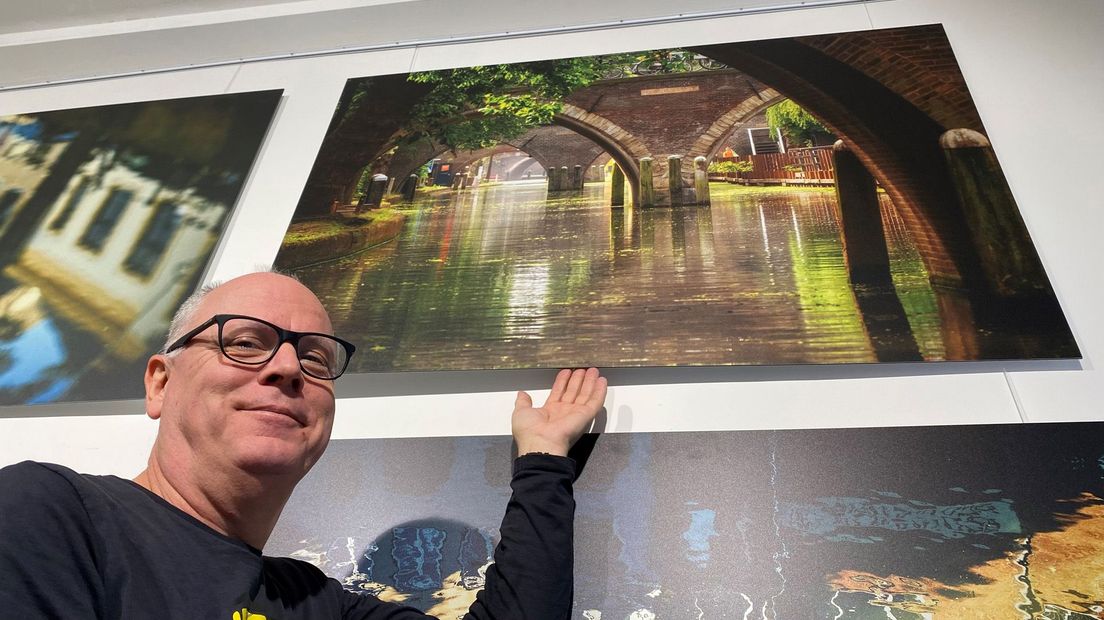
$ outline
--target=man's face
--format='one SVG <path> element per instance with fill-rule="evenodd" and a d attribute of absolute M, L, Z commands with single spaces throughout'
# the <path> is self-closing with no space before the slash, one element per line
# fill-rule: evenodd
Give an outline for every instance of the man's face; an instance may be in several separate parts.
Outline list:
<path fill-rule="evenodd" d="M 148 364 L 146 378 L 148 415 L 161 419 L 156 448 L 176 466 L 186 466 L 194 471 L 235 469 L 257 474 L 303 476 L 324 452 L 333 423 L 334 401 L 332 381 L 316 379 L 301 372 L 294 346 L 284 342 L 270 361 L 260 366 L 237 363 L 221 355 L 217 341 L 218 327 L 213 325 L 190 340 L 187 345 L 173 356 L 155 355 Z M 193 315 L 189 328 L 203 323 L 215 314 L 240 314 L 262 319 L 289 330 L 332 333 L 329 318 L 317 298 L 307 288 L 288 277 L 269 273 L 258 273 L 231 280 L 207 295 Z"/>

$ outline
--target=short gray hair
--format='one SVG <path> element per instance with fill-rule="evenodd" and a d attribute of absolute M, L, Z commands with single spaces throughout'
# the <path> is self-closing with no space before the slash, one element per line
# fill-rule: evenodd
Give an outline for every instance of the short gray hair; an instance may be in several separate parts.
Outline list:
<path fill-rule="evenodd" d="M 171 321 L 166 339 L 159 353 L 170 356 L 174 355 L 180 349 L 170 352 L 166 351 L 173 343 L 194 327 L 195 318 L 194 314 L 204 299 L 212 292 L 223 285 L 224 281 L 213 281 L 202 286 L 185 299 L 174 314 Z M 299 278 L 292 273 L 284 272 L 274 268 L 267 268 L 261 267 L 249 273 L 271 273 L 284 276 L 299 282 Z"/>

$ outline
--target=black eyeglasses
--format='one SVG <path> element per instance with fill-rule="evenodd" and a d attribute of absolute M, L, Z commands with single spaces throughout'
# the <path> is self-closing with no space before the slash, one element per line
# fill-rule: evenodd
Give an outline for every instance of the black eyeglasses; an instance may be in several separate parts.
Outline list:
<path fill-rule="evenodd" d="M 277 350 L 286 342 L 291 342 L 295 348 L 301 369 L 305 374 L 319 379 L 332 380 L 342 375 L 355 349 L 353 344 L 328 334 L 287 330 L 263 320 L 243 315 L 217 314 L 179 338 L 165 349 L 165 354 L 184 347 L 188 341 L 212 325 L 218 324 L 217 341 L 222 354 L 230 360 L 244 364 L 259 365 L 266 363 L 274 357 Z"/>

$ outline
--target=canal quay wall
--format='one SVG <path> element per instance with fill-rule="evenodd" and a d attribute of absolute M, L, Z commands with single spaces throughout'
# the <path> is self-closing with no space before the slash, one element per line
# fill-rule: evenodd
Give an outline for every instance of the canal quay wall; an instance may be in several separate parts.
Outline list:
<path fill-rule="evenodd" d="M 380 221 L 374 221 L 363 225 L 351 226 L 346 230 L 337 231 L 299 242 L 282 246 L 274 266 L 279 269 L 294 269 L 340 258 L 389 241 L 397 237 L 401 231 L 406 219 L 404 215 L 396 213 L 395 217 Z"/>

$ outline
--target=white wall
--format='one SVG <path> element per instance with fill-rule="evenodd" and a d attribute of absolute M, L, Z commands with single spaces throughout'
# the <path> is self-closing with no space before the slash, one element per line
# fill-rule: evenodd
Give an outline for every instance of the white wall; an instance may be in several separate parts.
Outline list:
<path fill-rule="evenodd" d="M 211 276 L 222 279 L 272 261 L 346 77 L 547 57 L 934 23 L 943 23 L 1025 219 L 1085 357 L 1079 362 L 953 363 L 787 367 L 610 370 L 607 432 L 1035 422 L 1103 419 L 1104 378 L 1094 364 L 1104 355 L 1104 323 L 1096 319 L 1102 303 L 1104 200 L 1099 189 L 1099 145 L 1103 143 L 1104 57 L 1096 40 L 1104 31 L 1104 4 L 1094 0 L 1069 1 L 1055 6 L 1028 0 L 891 0 L 855 5 L 534 38 L 232 65 L 173 73 L 0 92 L 0 114 L 150 99 L 274 88 L 286 89 L 278 115 L 219 252 Z M 542 389 L 553 373 L 542 371 L 364 374 L 340 379 L 335 438 L 507 434 L 513 388 Z M 90 472 L 132 475 L 141 468 L 155 429 L 139 400 L 0 408 L 0 465 L 29 458 L 59 462 Z M 565 25 L 606 20 L 611 6 L 626 13 L 640 3 L 616 0 L 609 3 L 584 3 L 551 15 Z M 0 48 L 0 73 L 12 58 L 42 66 L 24 67 L 26 75 L 79 71 L 44 52 L 39 58 L 12 46 Z M 176 54 L 210 55 L 226 32 L 220 28 L 207 36 L 198 30 Z M 484 30 L 505 31 L 527 23 L 531 12 L 512 10 Z M 64 43 L 68 53 L 96 50 L 95 38 Z M 147 51 L 139 46 L 126 51 L 131 65 Z M 426 22 L 426 37 L 442 24 Z M 480 12 L 493 16 L 495 0 Z"/>

